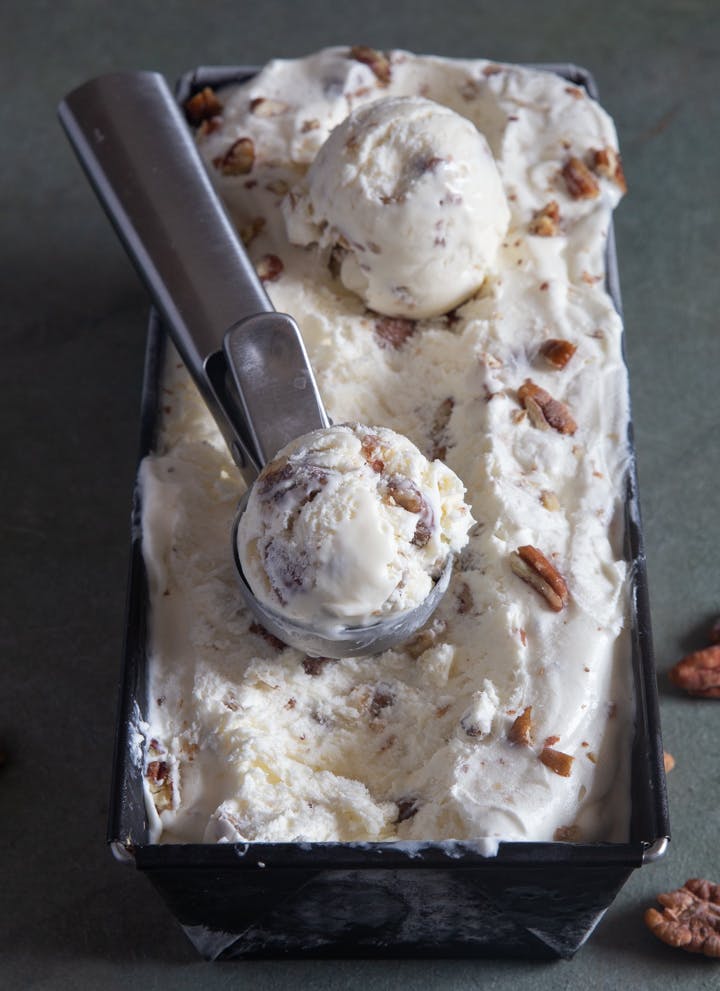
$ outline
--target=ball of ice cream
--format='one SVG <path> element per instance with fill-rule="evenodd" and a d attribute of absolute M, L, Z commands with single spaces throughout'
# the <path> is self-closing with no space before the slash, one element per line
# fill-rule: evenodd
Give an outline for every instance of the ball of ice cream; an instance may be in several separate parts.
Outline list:
<path fill-rule="evenodd" d="M 414 608 L 426 598 L 451 553 L 459 551 L 468 540 L 467 531 L 473 522 L 460 479 L 440 460 L 429 462 L 409 440 L 389 429 L 349 424 L 311 432 L 291 442 L 264 468 L 254 485 L 238 528 L 238 550 L 245 578 L 260 602 L 282 616 L 320 628 L 363 626 Z"/>
<path fill-rule="evenodd" d="M 508 226 L 510 214 L 495 161 L 486 140 L 472 122 L 448 108 L 421 97 L 387 98 L 358 108 L 331 132 L 312 164 L 300 188 L 292 192 L 283 205 L 289 240 L 304 245 L 315 243 L 335 251 L 343 284 L 362 297 L 370 308 L 386 315 L 422 318 L 447 312 L 477 290 L 491 267 L 500 242 Z"/>

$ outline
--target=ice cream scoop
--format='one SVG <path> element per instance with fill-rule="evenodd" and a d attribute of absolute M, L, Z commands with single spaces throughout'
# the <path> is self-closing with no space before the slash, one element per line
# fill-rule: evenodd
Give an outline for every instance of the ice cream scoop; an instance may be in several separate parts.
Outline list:
<path fill-rule="evenodd" d="M 90 180 L 152 296 L 175 343 L 228 444 L 235 461 L 250 486 L 276 451 L 301 434 L 330 427 L 298 329 L 291 317 L 275 312 L 207 177 L 182 117 L 163 77 L 153 73 L 120 73 L 92 80 L 70 94 L 59 108 L 60 118 Z M 245 575 L 237 539 L 246 500 L 241 501 L 233 529 L 233 546 L 243 599 L 263 625 L 286 642 L 309 653 L 338 657 L 373 653 L 411 635 L 430 615 L 448 584 L 453 553 L 439 560 L 423 597 L 395 616 L 373 615 L 367 623 L 323 627 L 312 611 L 299 617 L 279 614 L 257 599 Z"/>
<path fill-rule="evenodd" d="M 422 318 L 447 312 L 476 291 L 486 277 L 509 222 L 510 214 L 499 173 L 487 141 L 470 120 L 433 101 L 419 97 L 390 97 L 359 107 L 331 132 L 299 187 L 292 191 L 283 205 L 289 240 L 304 245 L 315 243 L 333 253 L 343 284 L 363 298 L 370 308 L 386 315 Z"/>

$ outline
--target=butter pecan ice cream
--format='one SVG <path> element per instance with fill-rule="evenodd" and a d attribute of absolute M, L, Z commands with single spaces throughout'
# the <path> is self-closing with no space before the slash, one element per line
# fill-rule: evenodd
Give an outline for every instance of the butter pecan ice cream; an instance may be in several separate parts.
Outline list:
<path fill-rule="evenodd" d="M 238 529 L 238 546 L 243 571 L 255 595 L 274 612 L 317 629 L 365 626 L 390 615 L 396 616 L 416 607 L 427 597 L 450 554 L 457 552 L 467 543 L 467 532 L 473 520 L 463 500 L 464 488 L 459 478 L 439 460 L 429 461 L 408 439 L 384 427 L 370 428 L 353 424 L 315 431 L 291 442 L 267 465 L 255 483 Z"/>
<path fill-rule="evenodd" d="M 289 239 L 295 244 L 316 244 L 334 253 L 343 285 L 360 295 L 371 309 L 386 315 L 420 318 L 447 312 L 477 290 L 490 270 L 510 216 L 498 170 L 487 141 L 471 121 L 443 105 L 421 97 L 388 97 L 358 108 L 330 133 L 310 168 L 304 182 L 287 197 L 284 207 Z"/>
<path fill-rule="evenodd" d="M 338 47 L 300 59 L 275 61 L 244 84 L 223 88 L 199 129 L 198 147 L 277 309 L 297 319 L 329 415 L 335 423 L 377 424 L 408 437 L 429 460 L 439 458 L 462 479 L 476 523 L 454 565 L 450 585 L 430 623 L 410 639 L 381 654 L 338 661 L 309 657 L 270 636 L 240 604 L 228 537 L 242 487 L 223 440 L 175 354 L 168 352 L 158 450 L 141 467 L 143 545 L 152 602 L 146 775 L 151 839 L 162 842 L 481 841 L 491 850 L 502 840 L 606 842 L 628 838 L 633 707 L 628 568 L 623 547 L 629 403 L 620 319 L 606 290 L 607 237 L 624 184 L 613 121 L 584 91 L 553 73 L 479 60 L 446 59 L 395 51 L 368 59 L 367 51 Z M 289 197 L 305 184 L 316 159 L 348 114 L 390 99 L 439 104 L 486 136 L 510 214 L 508 228 L 481 288 L 450 313 L 421 319 L 379 313 L 341 281 L 343 251 L 290 242 L 285 222 Z M 424 518 L 394 498 L 397 516 L 413 537 Z M 451 167 L 444 163 L 418 177 L 429 193 Z"/>

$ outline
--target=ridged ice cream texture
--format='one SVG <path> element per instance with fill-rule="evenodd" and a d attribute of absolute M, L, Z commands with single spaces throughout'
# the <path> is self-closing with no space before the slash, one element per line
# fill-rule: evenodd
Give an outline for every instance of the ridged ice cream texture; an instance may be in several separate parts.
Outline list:
<path fill-rule="evenodd" d="M 387 428 L 353 424 L 334 426 L 304 435 L 288 444 L 264 469 L 253 486 L 236 534 L 243 573 L 256 597 L 275 614 L 333 634 L 332 630 L 369 626 L 387 617 L 397 617 L 422 604 L 449 558 L 467 544 L 467 532 L 473 522 L 460 479 L 439 460 L 429 461 L 408 439 Z"/>
<path fill-rule="evenodd" d="M 510 218 L 498 170 L 486 139 L 471 121 L 443 105 L 421 97 L 387 97 L 355 109 L 329 135 L 309 169 L 305 182 L 283 202 L 289 240 L 297 245 L 316 244 L 337 253 L 341 282 L 360 296 L 371 309 L 387 315 L 421 318 L 442 314 L 459 304 L 480 287 L 491 267 Z"/>
<path fill-rule="evenodd" d="M 227 537 L 242 486 L 217 430 L 171 349 L 166 363 L 158 450 L 142 464 L 143 538 L 151 593 L 150 760 L 164 767 L 150 810 L 152 839 L 160 842 L 498 839 L 612 841 L 627 838 L 633 709 L 628 616 L 628 569 L 623 552 L 628 403 L 620 320 L 605 290 L 605 259 L 611 212 L 621 196 L 616 184 L 600 176 L 598 197 L 578 201 L 569 195 L 559 173 L 569 156 L 618 145 L 612 123 L 601 108 L 576 87 L 549 73 L 498 64 L 391 53 L 391 78 L 387 86 L 343 48 L 298 60 L 273 62 L 248 83 L 222 92 L 222 125 L 199 137 L 199 148 L 238 226 L 255 234 L 248 248 L 256 262 L 273 253 L 283 264 L 281 276 L 266 285 L 276 308 L 296 316 L 333 421 L 379 424 L 405 434 L 428 457 L 439 456 L 461 477 L 477 522 L 433 622 L 421 637 L 378 656 L 321 663 L 266 638 L 239 603 Z M 448 317 L 398 323 L 371 311 L 330 270 L 322 250 L 288 243 L 281 201 L 304 177 L 327 137 L 354 107 L 386 97 L 421 95 L 470 119 L 488 139 L 512 216 L 491 273 L 477 294 Z M 569 601 L 559 614 L 512 571 L 509 555 L 523 544 L 539 547 L 567 581 Z M 567 405 L 578 425 L 572 437 L 534 426 L 518 403 L 517 390 L 528 377 Z M 255 160 L 251 174 L 223 177 L 212 163 L 244 135 L 254 142 Z M 560 230 L 554 238 L 531 235 L 531 218 L 551 199 L 559 204 Z M 570 340 L 578 350 L 560 371 L 542 361 L 540 346 L 551 337 Z M 569 776 L 559 776 L 539 759 L 546 741 L 573 759 Z M 509 740 L 514 721 L 530 706 L 534 738 L 528 746 Z M 258 114 L 258 100 L 271 100 L 272 114 Z"/>

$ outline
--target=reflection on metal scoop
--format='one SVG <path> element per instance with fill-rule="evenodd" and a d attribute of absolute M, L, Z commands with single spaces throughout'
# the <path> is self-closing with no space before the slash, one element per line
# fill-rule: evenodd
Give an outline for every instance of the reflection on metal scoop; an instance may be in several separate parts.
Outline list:
<path fill-rule="evenodd" d="M 249 487 L 265 465 L 283 446 L 300 435 L 330 426 L 299 331 L 291 317 L 275 312 L 208 178 L 182 116 L 163 77 L 154 73 L 118 73 L 92 80 L 71 93 L 59 106 L 60 119 L 93 187 L 148 288 L 176 346 L 217 423 Z M 261 624 L 284 642 L 311 655 L 340 658 L 380 652 L 408 638 L 428 620 L 448 586 L 452 568 L 451 556 L 427 598 L 415 609 L 370 625 L 326 634 L 268 610 L 253 594 L 241 569 L 236 532 L 248 496 L 241 500 L 232 530 L 232 547 L 242 598 Z"/>

